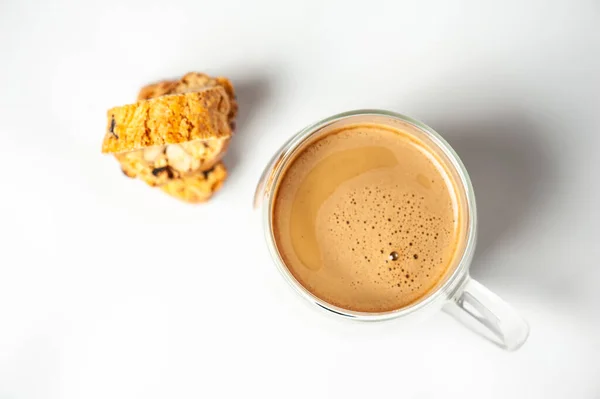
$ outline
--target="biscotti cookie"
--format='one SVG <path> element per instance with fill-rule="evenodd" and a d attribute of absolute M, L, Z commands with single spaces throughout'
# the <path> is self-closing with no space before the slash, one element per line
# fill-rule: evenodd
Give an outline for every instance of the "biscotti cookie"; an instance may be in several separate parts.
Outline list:
<path fill-rule="evenodd" d="M 207 201 L 214 193 L 220 189 L 227 176 L 227 171 L 222 163 L 218 163 L 212 168 L 206 171 L 199 171 L 187 176 L 172 180 L 160 187 L 161 190 L 174 197 L 189 203 L 201 203 Z"/>
<path fill-rule="evenodd" d="M 194 140 L 203 140 L 215 138 L 227 138 L 231 136 L 231 129 L 227 119 L 230 109 L 229 98 L 225 90 L 219 85 L 199 92 L 193 92 L 174 95 L 167 95 L 119 107 L 112 108 L 108 112 L 107 132 L 104 139 L 102 151 L 106 153 L 117 153 L 136 150 L 152 146 L 162 146 L 170 144 L 177 144 Z"/>
<path fill-rule="evenodd" d="M 206 170 L 212 168 L 223 156 L 229 143 L 229 139 L 211 139 L 207 140 L 196 140 L 188 142 L 163 146 L 154 146 L 139 150 L 124 153 L 114 154 L 119 162 L 124 173 L 128 176 L 134 178 L 139 178 L 151 186 L 159 186 L 169 181 L 194 172 Z"/>
<path fill-rule="evenodd" d="M 222 159 L 228 146 L 230 137 L 217 139 L 203 140 L 195 140 L 184 143 L 165 146 L 154 146 L 143 149 L 115 155 L 124 173 L 131 178 L 139 178 L 152 186 L 160 186 L 170 180 L 175 179 L 187 173 L 211 168 Z M 225 89 L 228 94 L 231 104 L 235 104 L 235 95 L 231 83 L 225 78 L 213 79 L 204 74 L 194 73 L 188 73 L 179 81 L 163 81 L 143 87 L 138 95 L 138 99 L 147 99 L 157 96 L 203 90 L 220 85 Z M 237 104 L 233 114 L 231 109 L 227 117 L 232 126 Z"/>
<path fill-rule="evenodd" d="M 144 86 L 140 91 L 137 98 L 137 101 L 145 100 L 169 94 L 176 94 L 172 92 L 174 86 L 179 82 L 177 81 L 166 80 L 159 82 L 155 83 Z"/>
<path fill-rule="evenodd" d="M 179 80 L 167 80 L 143 87 L 138 96 L 138 103 L 122 107 L 116 107 L 109 111 L 109 122 L 102 152 L 113 152 L 125 175 L 134 178 L 139 178 L 151 186 L 157 186 L 167 193 L 181 200 L 192 203 L 205 202 L 221 186 L 227 175 L 226 169 L 220 161 L 227 149 L 231 136 L 237 109 L 234 90 L 230 81 L 225 78 L 212 78 L 204 74 L 196 73 L 188 73 Z M 174 141 L 164 130 L 154 129 L 155 135 L 149 134 L 154 125 L 162 122 L 167 129 L 175 129 L 185 122 L 178 119 L 189 119 L 187 115 L 195 110 L 206 121 L 217 121 L 205 131 L 203 135 L 179 135 Z M 200 96 L 183 102 L 180 96 Z M 130 125 L 124 129 L 119 129 L 120 121 Z M 127 138 L 126 142 L 114 142 L 121 138 L 119 134 Z M 163 113 L 156 113 L 156 107 L 163 107 Z M 225 124 L 229 125 L 229 131 L 223 134 Z M 144 134 L 140 134 L 139 125 L 144 126 Z M 179 140 L 185 137 L 202 137 L 186 140 Z M 146 113 L 146 118 L 140 115 L 141 109 Z M 219 94 L 220 98 L 216 101 L 214 93 Z M 122 116 L 118 117 L 113 118 L 117 113 Z"/>
<path fill-rule="evenodd" d="M 230 110 L 228 116 L 232 130 L 235 126 L 234 120 L 237 114 L 238 107 L 235 94 L 234 87 L 229 79 L 222 77 L 212 78 L 206 74 L 194 72 L 190 72 L 182 77 L 180 80 L 167 80 L 144 86 L 140 91 L 138 95 L 138 100 L 153 98 L 164 95 L 185 93 L 190 92 L 200 91 L 211 87 L 220 86 L 227 92 L 230 102 Z"/>

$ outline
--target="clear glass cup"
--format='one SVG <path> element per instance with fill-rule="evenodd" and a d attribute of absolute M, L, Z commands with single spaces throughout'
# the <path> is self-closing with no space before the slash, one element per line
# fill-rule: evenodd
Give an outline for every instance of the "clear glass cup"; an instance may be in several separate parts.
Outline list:
<path fill-rule="evenodd" d="M 529 329 L 527 322 L 519 316 L 513 308 L 470 276 L 469 271 L 476 243 L 477 217 L 474 191 L 466 169 L 456 153 L 441 136 L 425 124 L 405 116 L 384 110 L 358 110 L 335 115 L 315 123 L 300 131 L 284 144 L 271 160 L 262 175 L 256 190 L 254 202 L 255 208 L 260 209 L 262 227 L 265 235 L 267 246 L 275 264 L 287 282 L 302 296 L 317 306 L 339 316 L 364 321 L 379 321 L 427 314 L 433 311 L 443 310 L 493 343 L 506 350 L 515 350 L 521 347 L 528 337 Z M 445 163 L 458 185 L 458 202 L 467 221 L 457 250 L 459 254 L 444 277 L 427 295 L 408 306 L 388 312 L 374 313 L 353 311 L 335 306 L 315 296 L 301 285 L 287 268 L 276 247 L 272 225 L 272 210 L 278 182 L 287 166 L 304 148 L 327 134 L 344 126 L 360 123 L 373 123 L 389 126 L 411 134 L 426 143 Z"/>

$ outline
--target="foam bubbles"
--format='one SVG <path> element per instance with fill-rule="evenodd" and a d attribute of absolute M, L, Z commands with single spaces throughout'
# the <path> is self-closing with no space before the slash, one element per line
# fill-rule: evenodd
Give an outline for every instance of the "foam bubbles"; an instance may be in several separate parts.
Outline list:
<path fill-rule="evenodd" d="M 350 191 L 344 207 L 337 207 L 333 215 L 337 226 L 339 220 L 343 220 L 334 234 L 341 240 L 346 239 L 350 246 L 350 250 L 355 268 L 360 271 L 357 275 L 354 286 L 365 280 L 372 284 L 387 286 L 399 298 L 406 295 L 413 296 L 432 286 L 439 277 L 445 265 L 443 244 L 448 243 L 451 233 L 446 218 L 431 206 L 425 195 L 409 192 L 397 185 L 391 186 L 368 185 L 362 188 L 356 188 Z"/>

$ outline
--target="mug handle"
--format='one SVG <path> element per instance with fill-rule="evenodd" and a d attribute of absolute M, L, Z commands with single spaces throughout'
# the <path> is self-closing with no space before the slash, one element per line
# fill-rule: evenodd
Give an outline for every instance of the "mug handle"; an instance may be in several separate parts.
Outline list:
<path fill-rule="evenodd" d="M 467 275 L 462 286 L 453 297 L 452 296 L 442 309 L 467 327 L 505 350 L 512 351 L 519 349 L 527 339 L 529 334 L 529 327 L 526 321 L 506 302 L 478 282 Z"/>

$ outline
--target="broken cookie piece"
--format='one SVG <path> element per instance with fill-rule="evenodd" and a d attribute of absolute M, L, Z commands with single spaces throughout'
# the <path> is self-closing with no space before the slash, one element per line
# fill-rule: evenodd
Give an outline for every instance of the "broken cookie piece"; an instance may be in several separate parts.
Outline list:
<path fill-rule="evenodd" d="M 139 178 L 150 186 L 161 187 L 164 191 L 185 201 L 197 203 L 207 200 L 220 186 L 226 177 L 226 170 L 220 162 L 227 149 L 232 134 L 237 108 L 233 86 L 227 78 L 212 78 L 202 73 L 188 73 L 179 80 L 167 80 L 143 87 L 138 96 L 138 103 L 109 110 L 109 119 L 102 152 L 112 152 L 121 165 L 124 174 L 132 178 Z"/>
<path fill-rule="evenodd" d="M 219 77 L 213 78 L 203 73 L 191 72 L 185 75 L 179 80 L 167 80 L 144 86 L 140 91 L 138 95 L 138 100 L 142 100 L 156 97 L 166 95 L 200 91 L 212 87 L 221 86 L 226 92 L 230 102 L 230 109 L 228 117 L 232 130 L 235 126 L 234 120 L 237 114 L 238 107 L 235 94 L 234 88 L 230 80 L 224 77 Z"/>
<path fill-rule="evenodd" d="M 215 192 L 219 190 L 227 176 L 227 171 L 222 163 L 218 163 L 211 169 L 204 171 L 200 171 L 170 181 L 159 188 L 166 193 L 176 198 L 189 203 L 199 203 L 206 202 Z"/>
<path fill-rule="evenodd" d="M 188 142 L 163 146 L 154 146 L 130 152 L 114 154 L 119 162 L 124 173 L 128 176 L 133 178 L 137 177 L 152 186 L 159 186 L 175 178 L 197 171 L 203 171 L 211 168 L 223 158 L 230 139 L 211 139 L 207 140 L 196 140 Z M 156 171 L 168 167 L 169 173 L 160 173 Z"/>
<path fill-rule="evenodd" d="M 231 136 L 231 130 L 228 118 L 230 107 L 229 98 L 223 87 L 217 86 L 198 92 L 193 92 L 174 95 L 168 95 L 147 100 L 143 100 L 136 103 L 113 108 L 108 111 L 108 125 L 102 149 L 103 153 L 119 153 L 158 145 L 177 144 L 193 140 L 202 140 L 216 138 L 227 138 Z"/>

